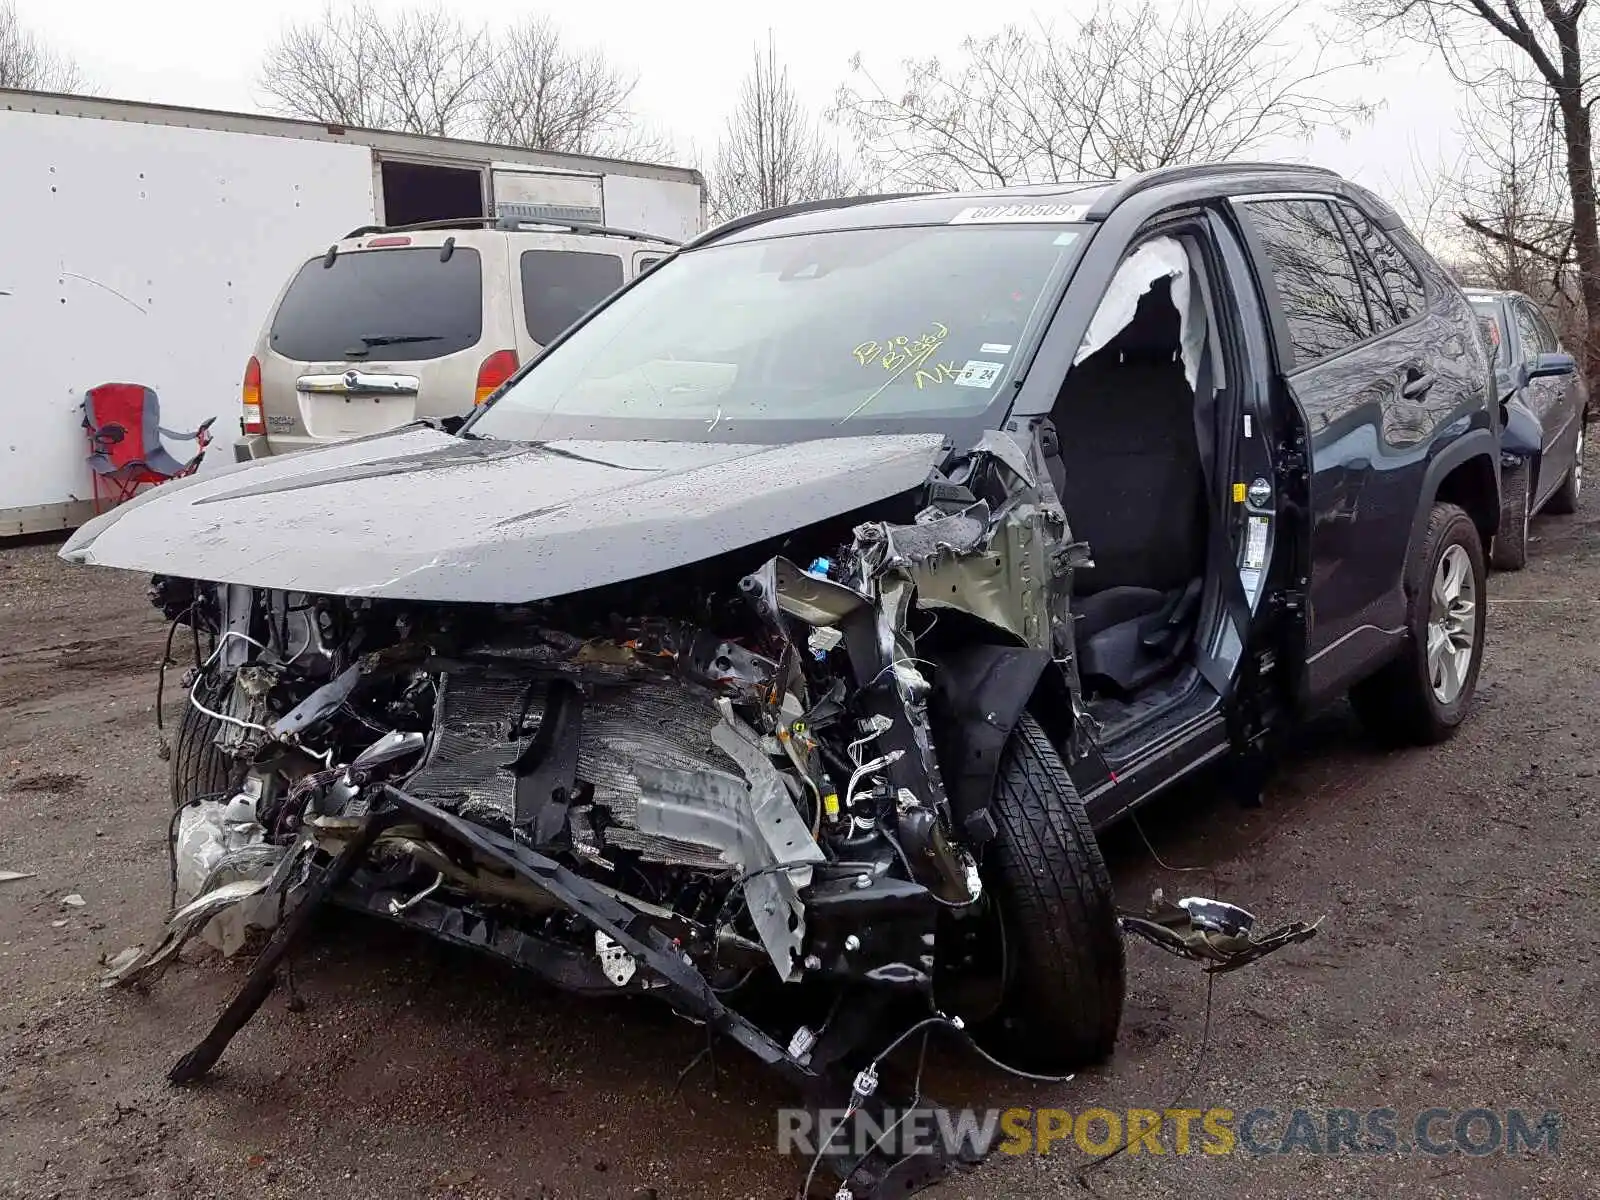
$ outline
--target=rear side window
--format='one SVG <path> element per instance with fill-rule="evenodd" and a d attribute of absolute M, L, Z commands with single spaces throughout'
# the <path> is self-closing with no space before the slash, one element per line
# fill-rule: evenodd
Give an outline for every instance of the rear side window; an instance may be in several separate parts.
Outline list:
<path fill-rule="evenodd" d="M 1260 241 L 1275 282 L 1289 330 L 1296 366 L 1304 366 L 1329 356 L 1374 334 L 1374 327 L 1349 248 L 1328 203 L 1318 200 L 1251 201 L 1241 205 Z"/>
<path fill-rule="evenodd" d="M 1350 203 L 1341 201 L 1339 206 L 1354 232 L 1358 245 L 1366 260 L 1363 267 L 1369 264 L 1376 274 L 1393 320 L 1379 324 L 1402 324 L 1423 314 L 1426 308 L 1426 296 L 1421 272 L 1386 233 L 1370 222 L 1360 210 Z"/>
<path fill-rule="evenodd" d="M 527 250 L 521 254 L 520 267 L 525 321 L 529 335 L 540 345 L 546 345 L 623 283 L 624 269 L 622 259 L 614 255 L 590 252 Z"/>
<path fill-rule="evenodd" d="M 343 252 L 328 267 L 320 257 L 302 266 L 275 313 L 268 342 L 273 350 L 287 358 L 304 361 L 428 360 L 470 349 L 482 339 L 483 313 L 481 265 L 477 251 L 459 247 L 443 262 L 438 247 Z"/>

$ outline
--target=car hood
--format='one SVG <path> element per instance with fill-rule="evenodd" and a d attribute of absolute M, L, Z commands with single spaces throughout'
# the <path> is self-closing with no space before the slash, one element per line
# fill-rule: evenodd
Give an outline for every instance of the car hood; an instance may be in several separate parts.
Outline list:
<path fill-rule="evenodd" d="M 892 497 L 925 482 L 945 442 L 937 435 L 839 437 L 777 446 L 665 442 L 578 441 L 530 443 L 458 438 L 431 428 L 413 428 L 165 483 L 80 528 L 60 553 L 70 561 L 292 591 L 434 601 L 517 603 L 547 598 L 647 575 L 726 552 Z"/>

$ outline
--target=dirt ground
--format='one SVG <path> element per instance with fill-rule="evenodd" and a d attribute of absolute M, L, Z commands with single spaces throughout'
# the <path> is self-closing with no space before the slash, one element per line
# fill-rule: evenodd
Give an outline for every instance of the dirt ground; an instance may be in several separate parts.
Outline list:
<path fill-rule="evenodd" d="M 236 1040 L 209 1083 L 186 1091 L 164 1085 L 164 1071 L 206 1028 L 244 970 L 197 954 L 143 995 L 99 990 L 99 960 L 149 938 L 165 903 L 166 766 L 156 758 L 152 689 L 163 629 L 134 576 L 65 567 L 48 544 L 0 549 L 0 869 L 36 873 L 0 886 L 0 1197 L 129 1197 L 780 1197 L 793 1195 L 803 1171 L 774 1151 L 780 1090 L 726 1049 L 717 1089 L 700 1073 L 675 1092 L 677 1075 L 703 1043 L 699 1032 L 654 1005 L 581 1003 L 552 994 L 491 963 L 350 917 L 331 918 L 295 972 L 305 1009 L 291 1012 L 282 988 Z M 1600 717 L 1600 518 L 1537 519 L 1529 569 L 1492 579 L 1488 647 L 1476 712 L 1454 742 L 1435 749 L 1383 755 L 1364 741 L 1343 710 L 1316 722 L 1257 810 L 1245 810 L 1198 785 L 1147 810 L 1142 824 L 1166 864 L 1207 868 L 1200 876 L 1163 871 L 1131 826 L 1111 831 L 1106 846 L 1125 903 L 1140 906 L 1152 887 L 1219 893 L 1274 921 L 1328 916 L 1318 938 L 1216 983 L 1209 1041 L 1185 1107 L 1558 1110 L 1564 1114 L 1558 1154 L 1122 1156 L 1078 1182 L 1082 1153 L 995 1159 L 929 1194 L 944 1200 L 1096 1194 L 1107 1197 L 1592 1197 L 1600 1193 L 1593 1101 L 1600 1098 L 1600 970 L 1594 947 L 1600 793 L 1594 749 Z M 1206 985 L 1198 970 L 1138 944 L 1130 949 L 1130 1000 L 1119 1052 L 1109 1066 L 1058 1087 L 1030 1087 L 975 1068 L 954 1048 L 937 1053 L 927 1086 L 946 1103 L 1169 1108 L 1200 1054 Z"/>

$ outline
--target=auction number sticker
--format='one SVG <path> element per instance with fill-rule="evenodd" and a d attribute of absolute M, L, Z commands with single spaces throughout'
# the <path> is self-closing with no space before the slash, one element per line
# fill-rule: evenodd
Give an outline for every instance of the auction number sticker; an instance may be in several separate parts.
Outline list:
<path fill-rule="evenodd" d="M 1004 369 L 1003 363 L 974 360 L 968 360 L 954 381 L 957 386 L 991 388 Z"/>
<path fill-rule="evenodd" d="M 1052 203 L 1014 203 L 1013 204 L 974 206 L 964 208 L 949 220 L 948 224 L 1063 223 L 1073 223 L 1083 220 L 1089 210 L 1087 205 Z"/>

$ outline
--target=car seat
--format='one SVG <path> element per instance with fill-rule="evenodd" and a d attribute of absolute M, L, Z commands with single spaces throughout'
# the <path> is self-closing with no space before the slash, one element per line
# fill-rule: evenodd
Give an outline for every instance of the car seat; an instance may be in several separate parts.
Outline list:
<path fill-rule="evenodd" d="M 1053 411 L 1063 469 L 1059 493 L 1075 538 L 1087 542 L 1094 566 L 1078 569 L 1074 579 L 1075 636 L 1080 676 L 1091 689 L 1126 698 L 1176 667 L 1193 637 L 1208 555 L 1204 471 L 1195 431 L 1195 400 L 1179 356 L 1180 322 L 1168 279 L 1159 279 L 1141 299 L 1132 322 L 1069 373 Z"/>

